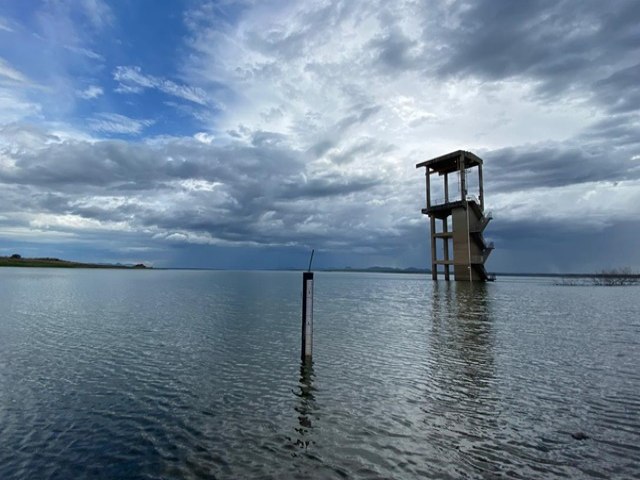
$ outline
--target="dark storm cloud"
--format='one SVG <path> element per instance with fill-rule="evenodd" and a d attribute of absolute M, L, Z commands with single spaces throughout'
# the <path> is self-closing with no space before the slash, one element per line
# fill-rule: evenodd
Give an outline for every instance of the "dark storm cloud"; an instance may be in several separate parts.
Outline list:
<path fill-rule="evenodd" d="M 429 73 L 431 61 L 439 78 L 476 78 L 484 81 L 521 80 L 535 86 L 536 101 L 553 106 L 570 98 L 579 98 L 603 112 L 596 121 L 575 137 L 562 141 L 512 146 L 482 153 L 488 159 L 485 180 L 489 188 L 505 192 L 541 187 L 557 187 L 596 181 L 635 180 L 639 178 L 638 162 L 631 159 L 639 154 L 640 64 L 640 3 L 632 0 L 611 3 L 594 1 L 577 2 L 540 0 L 521 2 L 494 0 L 482 0 L 475 2 L 454 2 L 425 23 L 425 39 L 436 37 L 442 40 L 438 49 L 424 52 L 416 61 Z"/>
<path fill-rule="evenodd" d="M 267 141 L 259 142 L 259 148 L 237 145 L 215 147 L 190 140 L 173 142 L 160 147 L 113 140 L 97 142 L 87 142 L 79 141 L 56 143 L 36 149 L 15 151 L 0 149 L 15 160 L 15 168 L 0 170 L 0 181 L 35 185 L 65 187 L 63 186 L 103 187 L 121 184 L 143 189 L 157 186 L 164 182 L 172 180 L 199 179 L 214 181 L 228 181 L 243 175 L 272 177 L 281 174 L 300 170 L 303 164 L 292 150 L 277 147 L 267 148 Z"/>
<path fill-rule="evenodd" d="M 371 196 L 370 192 L 381 185 L 382 178 L 373 174 L 349 175 L 329 170 L 318 173 L 308 172 L 304 159 L 306 154 L 291 148 L 280 135 L 264 132 L 253 132 L 250 145 L 241 142 L 218 146 L 187 139 L 177 139 L 158 144 L 135 143 L 118 141 L 41 143 L 38 148 L 23 149 L 4 146 L 1 153 L 15 162 L 12 168 L 0 168 L 1 199 L 4 207 L 0 214 L 15 209 L 35 215 L 70 215 L 101 222 L 123 222 L 133 228 L 162 232 L 165 237 L 181 238 L 188 232 L 207 235 L 202 241 L 248 242 L 268 245 L 275 244 L 342 241 L 349 244 L 365 226 L 354 227 L 350 217 L 341 219 L 340 207 L 327 204 L 328 199 L 348 198 L 352 194 Z M 75 227 L 60 224 L 57 230 L 73 232 Z M 20 224 L 26 226 L 29 220 L 24 219 Z"/>
<path fill-rule="evenodd" d="M 575 3 L 541 0 L 514 2 L 506 0 L 483 0 L 466 4 L 461 8 L 457 23 L 451 31 L 445 51 L 446 58 L 440 67 L 441 74 L 479 74 L 489 78 L 497 79 L 517 75 L 561 75 L 584 65 L 589 60 L 584 56 L 589 50 L 584 43 L 588 33 L 579 31 L 580 13 L 575 11 Z M 594 20 L 590 11 L 584 20 L 590 23 Z M 566 60 L 572 68 L 565 68 Z M 460 8 L 463 2 L 456 2 Z"/>
<path fill-rule="evenodd" d="M 515 76 L 533 78 L 541 82 L 540 93 L 555 93 L 577 87 L 587 87 L 601 79 L 608 69 L 625 69 L 624 59 L 633 59 L 640 49 L 640 3 L 634 0 L 621 0 L 616 2 L 539 0 L 522 2 L 505 0 L 481 0 L 472 3 L 456 2 L 454 7 L 459 9 L 458 23 L 441 33 L 447 35 L 446 47 L 442 52 L 439 69 L 440 74 L 473 75 L 496 80 Z"/>
<path fill-rule="evenodd" d="M 606 106 L 609 111 L 613 113 L 625 113 L 633 111 L 637 111 L 640 107 L 640 63 L 618 71 L 603 79 L 596 82 L 594 86 L 595 100 Z M 640 32 L 638 35 L 638 42 L 640 45 Z M 638 20 L 640 26 L 640 18 Z"/>
<path fill-rule="evenodd" d="M 323 132 L 318 132 L 315 136 L 319 139 L 312 144 L 308 151 L 312 156 L 318 158 L 326 154 L 335 147 L 341 144 L 345 137 L 347 137 L 350 128 L 364 123 L 379 112 L 383 108 L 379 105 L 363 103 L 359 103 L 349 108 L 349 114 L 340 119 L 336 123 L 325 128 Z M 374 140 L 360 139 L 360 142 L 367 142 L 373 144 Z"/>
<path fill-rule="evenodd" d="M 633 113 L 631 114 L 610 116 L 595 122 L 585 129 L 578 140 L 603 142 L 616 147 L 635 148 L 637 149 L 640 143 L 640 115 Z"/>
<path fill-rule="evenodd" d="M 359 158 L 367 158 L 376 157 L 388 154 L 394 150 L 393 146 L 368 137 L 359 137 L 354 144 L 338 152 L 332 153 L 329 155 L 329 159 L 334 163 L 340 165 L 350 163 Z"/>
<path fill-rule="evenodd" d="M 487 238 L 495 242 L 496 250 L 490 258 L 490 270 L 500 272 L 560 272 L 591 273 L 615 267 L 637 265 L 640 261 L 640 254 L 636 246 L 636 240 L 640 225 L 640 221 L 612 221 L 604 228 L 572 224 L 566 222 L 529 219 L 523 219 L 515 221 L 493 221 L 487 231 Z M 579 242 L 580 248 L 575 247 Z"/>
<path fill-rule="evenodd" d="M 336 126 L 337 130 L 343 131 L 357 124 L 361 124 L 380 111 L 382 106 L 376 105 L 359 104 L 352 107 L 352 113 L 338 122 Z"/>
<path fill-rule="evenodd" d="M 326 175 L 327 174 L 313 178 L 311 181 L 304 183 L 297 182 L 289 183 L 285 188 L 283 194 L 283 198 L 318 198 L 347 195 L 352 193 L 369 189 L 381 183 L 382 179 L 363 176 L 348 176 L 332 174 Z"/>
<path fill-rule="evenodd" d="M 367 54 L 371 57 L 373 70 L 398 75 L 413 71 L 420 72 L 426 78 L 438 78 L 442 83 L 452 79 L 475 79 L 492 82 L 507 80 L 523 81 L 534 87 L 536 101 L 553 105 L 577 97 L 611 115 L 633 113 L 640 109 L 640 29 L 640 1 L 622 0 L 616 2 L 557 0 L 512 1 L 508 0 L 481 0 L 470 2 L 460 0 L 444 4 L 430 2 L 418 9 L 391 14 L 383 9 L 378 16 L 382 31 L 367 44 Z M 400 27 L 402 18 L 411 15 L 422 18 L 421 32 L 406 33 Z M 622 116 L 616 119 L 622 126 L 629 118 Z"/>
<path fill-rule="evenodd" d="M 288 148 L 282 148 L 268 140 L 271 136 L 262 132 L 254 138 L 255 148 L 239 144 L 225 147 L 212 146 L 193 141 L 177 141 L 159 147 L 110 140 L 96 143 L 82 142 L 58 143 L 35 151 L 8 153 L 15 161 L 15 168 L 0 170 L 0 180 L 7 183 L 49 187 L 62 192 L 72 192 L 78 189 L 114 194 L 121 188 L 126 191 L 175 188 L 167 182 L 183 180 L 203 180 L 211 182 L 222 182 L 238 194 L 277 199 L 309 198 L 342 195 L 368 188 L 377 184 L 378 179 L 367 177 L 348 177 L 328 173 L 308 181 L 300 180 L 305 168 L 301 155 Z"/>
<path fill-rule="evenodd" d="M 418 58 L 411 52 L 417 47 L 417 42 L 407 37 L 396 25 L 385 33 L 380 35 L 369 43 L 369 47 L 374 53 L 375 62 L 389 72 L 397 71 L 399 69 L 404 70 L 412 68 L 417 62 Z"/>
<path fill-rule="evenodd" d="M 632 160 L 630 151 L 626 148 L 615 152 L 601 145 L 591 146 L 575 146 L 564 144 L 553 144 L 549 145 L 528 145 L 520 147 L 509 147 L 484 153 L 483 157 L 487 160 L 485 168 L 485 183 L 492 192 L 508 192 L 543 187 L 559 187 L 587 182 L 635 180 L 640 178 L 639 161 Z"/>
<path fill-rule="evenodd" d="M 195 174 L 193 162 L 175 164 L 171 162 L 159 161 L 151 149 L 142 149 L 122 141 L 108 141 L 95 144 L 87 142 L 68 142 L 58 143 L 42 148 L 15 153 L 11 155 L 15 162 L 15 168 L 0 171 L 0 180 L 6 182 L 56 187 L 79 185 L 86 187 L 105 186 L 120 182 L 143 181 L 153 178 L 163 178 L 182 175 L 183 179 Z"/>

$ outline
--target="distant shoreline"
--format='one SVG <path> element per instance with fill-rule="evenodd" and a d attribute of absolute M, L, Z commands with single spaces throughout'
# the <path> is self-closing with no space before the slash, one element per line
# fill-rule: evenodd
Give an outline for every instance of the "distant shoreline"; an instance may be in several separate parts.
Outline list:
<path fill-rule="evenodd" d="M 431 270 L 427 269 L 407 268 L 407 269 L 388 267 L 350 268 L 316 268 L 312 270 L 317 273 L 373 273 L 396 274 L 412 274 L 431 275 Z M 176 270 L 199 271 L 225 271 L 248 272 L 302 272 L 307 270 L 300 268 L 236 268 L 196 267 L 162 267 L 154 270 Z M 600 273 L 513 273 L 495 272 L 496 277 L 533 277 L 556 278 L 599 278 L 604 276 Z M 640 274 L 629 274 L 622 277 L 631 278 L 640 278 Z M 443 279 L 442 272 L 438 278 Z"/>
<path fill-rule="evenodd" d="M 213 271 L 282 271 L 300 272 L 304 269 L 290 268 L 234 269 L 199 267 L 173 267 L 155 268 L 147 266 L 141 263 L 134 265 L 91 263 L 78 262 L 46 257 L 42 258 L 15 258 L 15 256 L 0 256 L 0 267 L 51 268 L 76 268 L 99 269 L 138 269 Z M 381 273 L 404 274 L 414 274 L 431 275 L 431 269 L 382 267 L 376 266 L 365 268 L 353 268 L 349 267 L 339 268 L 321 268 L 315 269 L 316 272 L 341 273 Z M 496 277 L 532 277 L 578 279 L 608 277 L 600 273 L 531 273 L 495 272 Z M 640 279 L 640 274 L 626 274 L 623 278 Z"/>
<path fill-rule="evenodd" d="M 8 257 L 0 257 L 0 267 L 12 267 L 35 268 L 78 268 L 101 269 L 149 269 L 152 267 L 148 267 L 143 264 L 132 265 L 106 264 L 86 263 L 63 260 L 56 258 L 30 258 L 16 257 L 15 255 Z"/>

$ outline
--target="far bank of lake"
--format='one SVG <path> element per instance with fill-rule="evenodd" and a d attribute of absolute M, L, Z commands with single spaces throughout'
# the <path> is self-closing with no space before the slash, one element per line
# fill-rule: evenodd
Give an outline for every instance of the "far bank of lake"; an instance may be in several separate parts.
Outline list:
<path fill-rule="evenodd" d="M 110 264 L 104 264 L 86 263 L 71 261 L 48 257 L 42 258 L 26 258 L 16 255 L 10 256 L 0 256 L 0 267 L 24 267 L 47 268 L 80 268 L 103 269 L 140 269 L 151 268 L 142 264 L 132 265 Z"/>

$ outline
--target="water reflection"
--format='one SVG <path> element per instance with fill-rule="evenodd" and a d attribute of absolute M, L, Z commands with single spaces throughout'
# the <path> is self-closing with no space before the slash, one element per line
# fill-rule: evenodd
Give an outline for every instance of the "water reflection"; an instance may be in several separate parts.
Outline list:
<path fill-rule="evenodd" d="M 490 302 L 487 283 L 451 283 L 439 282 L 434 285 L 432 309 L 432 347 L 435 360 L 442 368 L 440 372 L 446 385 L 461 390 L 463 394 L 471 398 L 482 398 L 492 382 L 494 374 L 494 338 L 490 316 Z"/>
<path fill-rule="evenodd" d="M 422 410 L 429 415 L 425 419 L 433 434 L 433 440 L 460 455 L 459 462 L 468 464 L 485 474 L 498 474 L 492 468 L 493 463 L 487 459 L 497 454 L 494 441 L 499 434 L 497 417 L 499 413 L 495 374 L 495 341 L 491 313 L 490 286 L 483 283 L 460 283 L 438 282 L 433 286 L 430 350 L 430 377 L 429 402 Z"/>
<path fill-rule="evenodd" d="M 316 412 L 317 410 L 316 406 L 315 389 L 313 385 L 314 375 L 313 363 L 309 360 L 301 362 L 300 368 L 300 376 L 298 390 L 295 394 L 299 400 L 295 408 L 298 415 L 298 422 L 299 426 L 295 428 L 297 435 L 294 444 L 297 448 L 306 449 L 311 445 L 316 444 L 312 437 L 313 429 L 313 423 L 317 418 Z"/>

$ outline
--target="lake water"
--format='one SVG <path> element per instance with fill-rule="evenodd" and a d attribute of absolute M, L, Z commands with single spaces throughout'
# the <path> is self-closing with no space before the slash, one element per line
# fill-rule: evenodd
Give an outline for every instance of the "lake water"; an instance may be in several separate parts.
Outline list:
<path fill-rule="evenodd" d="M 32 269 L 0 269 L 0 479 L 367 478 L 640 478 L 640 287 L 555 287 L 552 280 L 502 278 L 492 284 L 435 283 L 423 275 L 315 273 L 314 364 L 309 367 L 300 366 L 301 273 L 286 272 L 136 271 Z M 589 437 L 580 441 L 572 436 L 581 432 Z"/>

